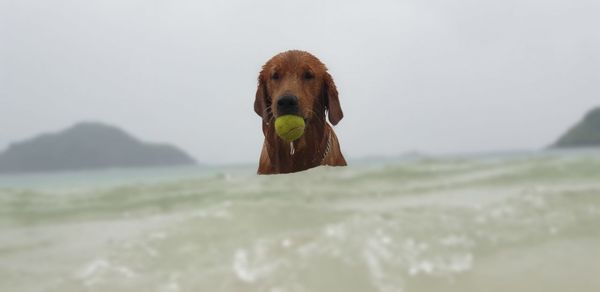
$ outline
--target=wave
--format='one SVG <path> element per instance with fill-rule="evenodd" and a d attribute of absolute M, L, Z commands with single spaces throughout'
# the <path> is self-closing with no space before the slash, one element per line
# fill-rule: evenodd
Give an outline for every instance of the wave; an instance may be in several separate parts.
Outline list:
<path fill-rule="evenodd" d="M 510 289 L 533 291 L 554 291 L 566 287 L 600 288 L 599 280 L 590 271 L 598 271 L 600 232 L 600 155 L 560 155 L 508 158 L 427 158 L 400 162 L 368 164 L 344 168 L 321 168 L 285 176 L 258 176 L 248 173 L 217 173 L 166 182 L 56 190 L 5 188 L 0 191 L 1 256 L 6 259 L 0 266 L 0 272 L 9 279 L 0 286 L 3 291 L 35 290 L 86 291 L 367 291 L 503 291 Z M 36 255 L 44 257 L 48 269 L 39 269 L 29 261 Z M 23 281 L 24 274 L 40 281 Z M 514 271 L 536 276 L 529 279 Z M 553 268 L 536 269 L 548 265 Z"/>

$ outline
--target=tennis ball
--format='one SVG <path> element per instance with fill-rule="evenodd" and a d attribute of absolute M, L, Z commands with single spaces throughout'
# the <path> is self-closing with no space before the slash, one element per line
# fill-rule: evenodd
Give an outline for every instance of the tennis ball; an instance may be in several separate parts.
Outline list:
<path fill-rule="evenodd" d="M 285 115 L 278 117 L 275 121 L 275 130 L 278 136 L 284 140 L 290 142 L 296 140 L 302 136 L 304 132 L 305 128 L 305 123 L 303 118 L 299 116 L 293 115 Z"/>

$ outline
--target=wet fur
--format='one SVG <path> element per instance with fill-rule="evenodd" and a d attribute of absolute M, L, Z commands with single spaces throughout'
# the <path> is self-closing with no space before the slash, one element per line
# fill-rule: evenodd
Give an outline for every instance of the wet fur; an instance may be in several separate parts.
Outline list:
<path fill-rule="evenodd" d="M 255 112 L 262 118 L 262 131 L 265 136 L 257 173 L 262 174 L 271 174 L 297 172 L 321 165 L 340 166 L 347 165 L 341 152 L 339 142 L 331 126 L 326 119 L 326 114 L 330 123 L 335 125 L 344 117 L 339 101 L 337 89 L 331 76 L 322 62 L 310 53 L 295 50 L 281 53 L 273 57 L 263 66 L 258 78 L 258 85 L 254 105 Z M 294 142 L 295 154 L 290 156 L 290 142 L 285 142 L 276 135 L 274 127 L 274 120 L 278 116 L 276 104 L 278 98 L 285 94 L 292 94 L 298 97 L 300 115 L 306 119 L 306 127 L 304 135 Z M 327 154 L 328 143 L 329 135 L 331 140 Z M 277 73 L 278 79 L 271 78 Z M 312 79 L 305 77 L 312 75 Z"/>

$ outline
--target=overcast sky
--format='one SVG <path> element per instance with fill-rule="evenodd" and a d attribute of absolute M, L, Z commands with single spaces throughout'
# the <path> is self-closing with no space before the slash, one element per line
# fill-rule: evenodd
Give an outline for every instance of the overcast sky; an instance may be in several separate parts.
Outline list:
<path fill-rule="evenodd" d="M 37 0 L 0 0 L 0 150 L 12 142 L 43 132 L 59 130 L 81 120 L 100 121 L 118 126 L 146 141 L 169 142 L 181 147 L 203 163 L 257 162 L 262 142 L 260 119 L 253 111 L 256 78 L 261 65 L 274 54 L 290 49 L 307 50 L 319 57 L 329 68 L 337 84 L 345 117 L 336 128 L 344 154 L 351 158 L 373 155 L 392 155 L 414 150 L 429 153 L 482 152 L 540 148 L 552 142 L 589 109 L 600 104 L 600 0 L 554 0 L 458 1 L 438 0 L 376 1 L 249 1 L 97 0 L 93 1 Z"/>

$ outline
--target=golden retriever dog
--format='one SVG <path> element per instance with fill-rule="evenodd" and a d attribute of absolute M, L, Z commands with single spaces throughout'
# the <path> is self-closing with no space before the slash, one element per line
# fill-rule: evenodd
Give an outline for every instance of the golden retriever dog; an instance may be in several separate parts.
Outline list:
<path fill-rule="evenodd" d="M 291 50 L 276 55 L 264 64 L 258 78 L 258 86 L 255 97 L 254 110 L 262 119 L 262 129 L 264 136 L 264 141 L 259 161 L 258 174 L 272 174 L 297 172 L 321 165 L 340 166 L 347 165 L 340 149 L 339 141 L 330 124 L 336 125 L 343 117 L 336 86 L 326 67 L 318 58 L 307 52 L 295 50 Z M 304 134 L 298 139 L 292 142 L 287 142 L 277 136 L 275 132 L 274 122 L 277 117 L 290 114 L 302 117 L 306 125 Z"/>

